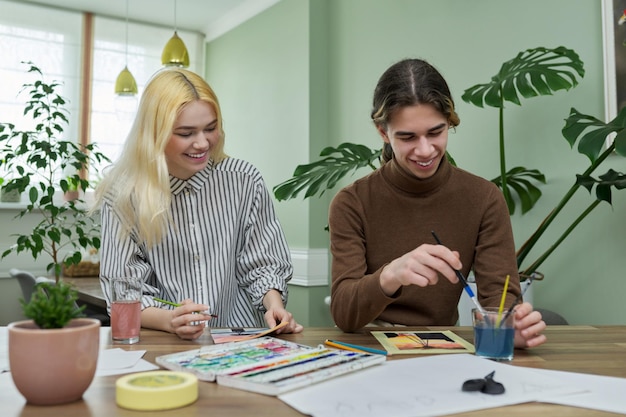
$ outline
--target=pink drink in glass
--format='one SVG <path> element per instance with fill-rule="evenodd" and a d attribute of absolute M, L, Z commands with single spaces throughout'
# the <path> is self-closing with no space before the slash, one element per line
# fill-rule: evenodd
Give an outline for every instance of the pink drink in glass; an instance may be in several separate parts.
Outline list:
<path fill-rule="evenodd" d="M 111 328 L 113 340 L 120 343 L 129 344 L 135 343 L 139 341 L 139 336 L 141 324 L 141 306 L 139 300 L 120 300 L 111 302 Z"/>

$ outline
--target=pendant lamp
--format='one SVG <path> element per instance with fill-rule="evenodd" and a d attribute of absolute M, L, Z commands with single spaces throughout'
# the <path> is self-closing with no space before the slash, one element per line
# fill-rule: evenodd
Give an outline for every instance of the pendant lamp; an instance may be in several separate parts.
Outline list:
<path fill-rule="evenodd" d="M 126 23 L 125 46 L 125 62 L 126 60 L 125 68 L 121 71 L 116 80 L 115 87 L 115 94 L 122 96 L 133 96 L 137 94 L 138 90 L 136 82 L 132 74 L 128 69 L 128 0 L 126 2 Z"/>
<path fill-rule="evenodd" d="M 121 71 L 116 80 L 115 87 L 115 94 L 120 95 L 136 95 L 138 92 L 137 84 L 132 74 L 128 69 L 126 65 L 125 68 Z"/>
<path fill-rule="evenodd" d="M 171 66 L 188 67 L 190 63 L 187 49 L 182 39 L 177 35 L 176 0 L 174 0 L 174 34 L 164 47 L 162 54 L 162 64 L 165 66 Z"/>

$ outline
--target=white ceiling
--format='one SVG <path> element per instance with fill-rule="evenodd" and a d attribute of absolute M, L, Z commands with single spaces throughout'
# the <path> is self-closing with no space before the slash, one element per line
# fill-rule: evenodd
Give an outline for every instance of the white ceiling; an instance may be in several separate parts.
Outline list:
<path fill-rule="evenodd" d="M 205 34 L 208 40 L 214 39 L 278 2 L 280 0 L 128 0 L 128 18 L 132 21 L 151 23 L 173 28 L 176 20 L 176 26 L 181 29 L 197 31 Z M 47 0 L 24 0 L 32 3 L 36 3 L 48 6 L 52 4 L 56 7 L 72 10 L 91 12 L 97 14 L 124 19 L 126 18 L 126 0 L 55 0 L 51 2 Z M 173 14 L 176 7 L 176 16 Z"/>

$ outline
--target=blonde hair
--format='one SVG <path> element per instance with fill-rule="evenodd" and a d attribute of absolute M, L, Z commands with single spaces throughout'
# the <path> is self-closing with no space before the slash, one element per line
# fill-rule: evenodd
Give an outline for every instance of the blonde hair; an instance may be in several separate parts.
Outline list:
<path fill-rule="evenodd" d="M 210 149 L 210 156 L 214 166 L 227 157 L 224 151 L 224 136 L 221 111 L 217 97 L 211 87 L 198 75 L 188 70 L 178 68 L 168 69 L 158 71 L 147 84 L 140 100 L 138 111 L 125 143 L 120 157 L 106 172 L 96 191 L 94 210 L 101 206 L 105 199 L 110 203 L 121 220 L 120 238 L 127 237 L 135 228 L 139 242 L 151 247 L 160 242 L 165 236 L 170 219 L 171 195 L 169 174 L 165 156 L 165 148 L 172 134 L 175 122 L 185 104 L 198 100 L 204 101 L 212 106 L 216 114 L 219 137 L 218 144 Z"/>

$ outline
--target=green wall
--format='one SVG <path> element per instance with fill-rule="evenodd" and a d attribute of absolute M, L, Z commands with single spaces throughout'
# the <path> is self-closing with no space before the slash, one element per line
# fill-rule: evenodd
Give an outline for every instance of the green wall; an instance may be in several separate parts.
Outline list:
<path fill-rule="evenodd" d="M 498 176 L 497 113 L 494 109 L 481 109 L 464 103 L 460 97 L 465 88 L 489 81 L 503 63 L 528 48 L 564 46 L 576 50 L 585 64 L 586 75 L 578 87 L 570 91 L 523 101 L 521 107 L 508 103 L 505 112 L 508 164 L 540 169 L 548 177 L 539 205 L 528 214 L 511 216 L 518 247 L 529 236 L 587 165 L 587 159 L 572 149 L 559 133 L 571 107 L 603 119 L 604 107 L 601 0 L 525 0 L 522 8 L 518 0 L 284 0 L 207 45 L 207 77 L 222 101 L 229 154 L 249 160 L 260 168 L 270 188 L 290 177 L 296 165 L 314 161 L 323 147 L 349 141 L 379 147 L 381 142 L 369 120 L 371 96 L 378 77 L 391 64 L 404 57 L 421 57 L 435 65 L 448 78 L 462 122 L 450 139 L 449 149 L 460 166 L 488 179 Z M 602 203 L 540 269 L 547 278 L 534 286 L 534 305 L 557 311 L 574 324 L 626 324 L 626 303 L 621 302 L 625 284 L 623 253 L 626 248 L 626 192 L 613 195 L 613 207 Z M 326 221 L 331 192 L 320 198 L 275 203 L 291 248 L 327 248 Z M 322 302 L 329 289 L 322 287 L 301 287 L 293 291 L 289 308 L 307 326 L 328 321 Z M 572 205 L 572 216 L 591 201 L 585 190 L 579 190 Z M 617 171 L 626 172 L 626 158 L 614 157 L 610 165 Z M 555 228 L 572 222 L 563 218 Z"/>
<path fill-rule="evenodd" d="M 229 155 L 250 161 L 260 169 L 269 188 L 289 178 L 297 164 L 308 161 L 318 154 L 329 140 L 327 103 L 328 99 L 327 76 L 328 66 L 326 60 L 327 44 L 324 23 L 327 15 L 325 1 L 317 1 L 311 6 L 308 1 L 295 0 L 281 2 L 207 45 L 206 77 L 220 99 L 225 123 L 226 151 Z M 329 197 L 304 202 L 294 200 L 274 204 L 291 248 L 326 248 L 328 238 L 325 229 Z M 333 324 L 323 299 L 330 293 L 327 286 L 307 287 L 291 286 L 288 307 L 299 321 L 309 326 Z"/>

